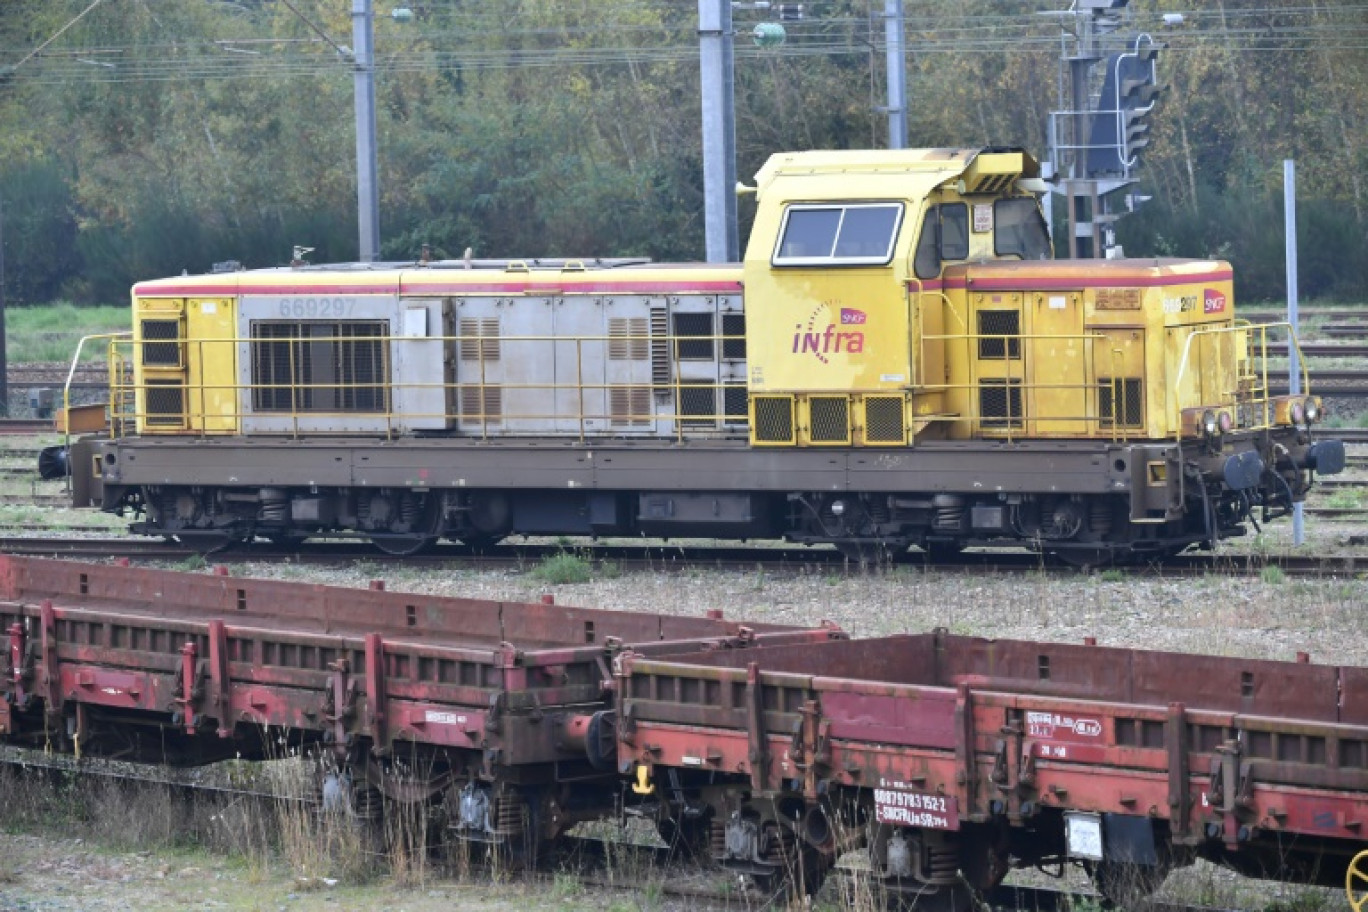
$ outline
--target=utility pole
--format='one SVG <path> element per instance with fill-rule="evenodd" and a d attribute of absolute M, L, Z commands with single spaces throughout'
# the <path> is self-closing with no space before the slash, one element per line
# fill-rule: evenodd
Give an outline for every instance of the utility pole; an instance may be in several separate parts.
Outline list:
<path fill-rule="evenodd" d="M 1296 337 L 1299 317 L 1298 257 L 1296 222 L 1296 204 L 1295 161 L 1290 159 L 1283 162 L 1285 224 L 1285 261 L 1287 296 L 1287 321 L 1291 328 L 1291 336 Z M 1296 396 L 1301 394 L 1301 372 L 1296 345 L 1289 339 L 1288 352 L 1289 394 Z M 1293 507 L 1293 530 L 1294 546 L 1301 546 L 1304 542 L 1304 504 L 1296 503 Z"/>
<path fill-rule="evenodd" d="M 374 71 L 373 11 L 372 0 L 353 0 L 352 11 L 353 33 L 354 102 L 355 106 L 359 242 L 359 259 L 363 262 L 374 262 L 379 256 L 378 180 Z"/>
<path fill-rule="evenodd" d="M 710 263 L 734 262 L 739 260 L 739 244 L 736 197 L 736 153 L 734 99 L 734 48 L 731 0 L 699 0 L 699 19 L 703 165 L 704 173 L 706 261 Z"/>
<path fill-rule="evenodd" d="M 887 105 L 889 137 L 888 149 L 906 149 L 908 134 L 906 89 L 906 68 L 904 38 L 903 0 L 885 0 L 884 16 L 885 20 L 887 85 Z"/>
<path fill-rule="evenodd" d="M 4 243 L 3 222 L 0 217 L 0 415 L 10 416 L 7 351 L 6 313 Z"/>

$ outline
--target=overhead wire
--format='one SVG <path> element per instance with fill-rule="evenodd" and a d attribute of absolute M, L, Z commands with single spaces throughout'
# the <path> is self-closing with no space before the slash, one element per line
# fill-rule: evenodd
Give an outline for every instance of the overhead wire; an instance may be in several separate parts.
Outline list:
<path fill-rule="evenodd" d="M 692 22 L 681 16 L 677 24 L 583 26 L 487 29 L 439 28 L 420 35 L 376 34 L 376 72 L 416 73 L 437 71 L 680 64 L 697 60 L 697 41 Z M 294 78 L 350 72 L 351 61 L 325 33 L 321 39 L 248 35 L 120 45 L 99 45 L 42 51 L 40 63 L 18 77 L 37 85 L 83 82 L 116 83 L 189 79 Z M 1164 34 L 1168 54 L 1207 51 L 1213 46 L 1240 53 L 1284 53 L 1368 50 L 1368 23 L 1343 14 L 1368 13 L 1368 3 L 1336 6 L 1263 7 L 1184 13 L 1196 27 Z M 907 17 L 905 45 L 910 55 L 1057 52 L 1060 36 L 1058 23 L 1030 13 L 958 17 L 949 25 L 940 17 L 913 15 Z M 868 29 L 870 19 L 847 17 L 790 24 L 791 40 L 776 48 L 755 49 L 738 40 L 735 54 L 739 60 L 861 56 L 883 53 L 882 32 Z M 509 46 L 490 48 L 477 45 L 495 39 Z M 1250 22 L 1257 17 L 1276 17 L 1280 22 Z M 241 54 L 237 44 L 249 46 L 256 54 Z M 39 55 L 40 47 L 23 59 Z M 278 1 L 293 10 L 289 0 Z M 593 37 L 594 43 L 575 43 Z"/>

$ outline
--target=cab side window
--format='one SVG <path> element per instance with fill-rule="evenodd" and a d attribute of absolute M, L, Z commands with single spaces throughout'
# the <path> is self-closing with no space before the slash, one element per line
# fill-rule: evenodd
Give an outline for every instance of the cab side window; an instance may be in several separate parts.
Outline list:
<path fill-rule="evenodd" d="M 903 211 L 901 203 L 870 203 L 818 204 L 793 204 L 786 209 L 778 243 L 771 261 L 775 266 L 808 266 L 887 265 L 891 260 Z"/>
<path fill-rule="evenodd" d="M 1042 215 L 1034 199 L 1022 198 L 998 200 L 994 205 L 995 253 L 1000 256 L 1019 256 L 1025 260 L 1049 259 L 1051 255 L 1051 244 L 1049 234 Z"/>
<path fill-rule="evenodd" d="M 918 241 L 914 263 L 914 271 L 919 278 L 928 279 L 939 276 L 942 262 L 948 260 L 963 260 L 969 256 L 969 229 L 967 204 L 959 202 L 938 205 L 927 210 Z"/>

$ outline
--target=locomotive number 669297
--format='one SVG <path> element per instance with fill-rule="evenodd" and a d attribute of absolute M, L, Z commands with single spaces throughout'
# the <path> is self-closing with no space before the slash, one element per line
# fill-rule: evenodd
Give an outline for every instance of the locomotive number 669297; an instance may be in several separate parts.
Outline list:
<path fill-rule="evenodd" d="M 309 297 L 307 298 L 282 298 L 279 304 L 279 316 L 287 318 L 321 318 L 350 316 L 355 302 L 347 298 Z"/>

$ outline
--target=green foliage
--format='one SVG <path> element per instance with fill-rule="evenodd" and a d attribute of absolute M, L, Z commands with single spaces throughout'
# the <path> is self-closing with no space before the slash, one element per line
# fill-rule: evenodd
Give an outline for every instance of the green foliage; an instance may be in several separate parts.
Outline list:
<path fill-rule="evenodd" d="M 1270 564 L 1266 566 L 1261 570 L 1260 577 L 1264 583 L 1272 585 L 1279 585 L 1285 582 L 1287 577 L 1285 571 L 1279 566 Z"/>
<path fill-rule="evenodd" d="M 346 4 L 325 0 L 99 5 L 0 85 L 0 193 L 9 299 L 22 303 L 68 297 L 78 303 L 121 300 L 132 282 L 235 260 L 252 267 L 284 264 L 293 244 L 315 247 L 314 263 L 355 258 L 355 144 L 350 65 L 317 37 L 301 15 L 342 44 L 351 44 Z M 625 256 L 697 260 L 703 246 L 696 4 L 633 0 L 509 0 L 499 3 L 418 4 L 408 26 L 376 17 L 382 256 L 410 260 L 428 243 L 438 257 Z M 1233 44 L 1231 34 L 1275 36 L 1311 27 L 1332 34 L 1351 6 L 1344 0 L 1315 5 L 1273 0 L 1255 10 L 1230 10 L 1234 25 L 1186 30 L 1178 51 L 1161 54 L 1161 82 L 1171 86 L 1156 109 L 1140 190 L 1154 200 L 1118 224 L 1128 254 L 1220 255 L 1234 261 L 1239 300 L 1282 295 L 1281 159 L 1298 160 L 1302 293 L 1309 298 L 1368 298 L 1368 155 L 1359 113 L 1368 106 L 1368 57 L 1341 43 L 1269 39 L 1252 54 Z M 1045 155 L 1049 109 L 1056 107 L 1057 25 L 999 0 L 928 0 L 909 10 L 909 141 L 912 146 L 1012 145 Z M 868 0 L 828 0 L 810 5 L 781 48 L 760 52 L 739 40 L 735 68 L 738 177 L 745 181 L 776 150 L 882 146 L 887 132 L 879 105 L 884 63 L 871 46 Z M 67 0 L 7 0 L 0 35 L 13 61 L 67 24 L 85 5 Z M 1176 0 L 1135 0 L 1138 17 L 1184 9 Z M 114 68 L 80 63 L 81 49 L 119 56 Z M 754 205 L 748 199 L 738 206 L 744 240 Z M 757 14 L 741 10 L 737 30 L 747 30 Z"/>
<path fill-rule="evenodd" d="M 1104 582 L 1115 583 L 1127 581 L 1128 577 L 1127 573 L 1123 570 L 1119 568 L 1109 568 L 1099 573 L 1099 579 Z"/>

